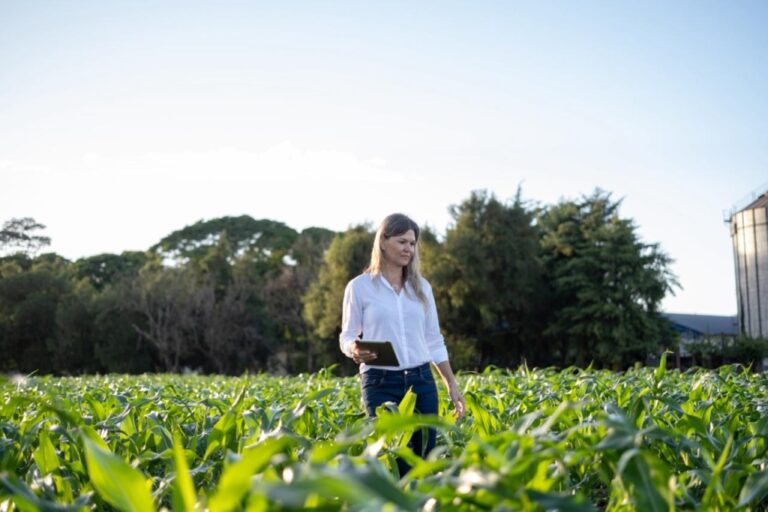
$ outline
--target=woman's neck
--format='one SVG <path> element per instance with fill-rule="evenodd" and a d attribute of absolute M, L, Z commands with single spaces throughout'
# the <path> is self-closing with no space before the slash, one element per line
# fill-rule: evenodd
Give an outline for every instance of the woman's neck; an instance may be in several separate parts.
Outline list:
<path fill-rule="evenodd" d="M 380 273 L 392 284 L 399 285 L 401 286 L 403 283 L 403 268 L 399 266 L 393 265 L 389 265 L 383 264 L 380 269 Z"/>

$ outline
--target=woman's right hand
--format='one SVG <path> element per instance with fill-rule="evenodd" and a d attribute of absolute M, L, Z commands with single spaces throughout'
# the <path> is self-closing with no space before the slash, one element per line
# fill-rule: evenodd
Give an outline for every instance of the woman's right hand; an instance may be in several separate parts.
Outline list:
<path fill-rule="evenodd" d="M 365 363 L 369 363 L 376 359 L 377 355 L 375 351 L 365 349 L 361 349 L 355 341 L 353 344 L 351 351 L 353 355 L 352 359 L 356 364 Z"/>

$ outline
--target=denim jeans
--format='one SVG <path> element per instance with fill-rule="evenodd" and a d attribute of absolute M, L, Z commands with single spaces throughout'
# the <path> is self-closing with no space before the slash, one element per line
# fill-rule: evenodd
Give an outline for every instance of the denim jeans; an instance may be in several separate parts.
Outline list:
<path fill-rule="evenodd" d="M 428 362 L 418 367 L 404 370 L 391 370 L 371 368 L 362 374 L 362 396 L 367 415 L 373 417 L 378 406 L 387 401 L 399 403 L 410 387 L 417 396 L 415 407 L 415 411 L 422 414 L 438 414 L 438 398 L 436 385 Z M 415 430 L 408 445 L 414 453 L 424 458 L 434 448 L 436 441 L 436 431 L 432 428 Z M 398 457 L 397 461 L 400 476 L 404 475 L 411 467 Z M 426 430 L 427 435 L 426 441 L 421 433 Z"/>

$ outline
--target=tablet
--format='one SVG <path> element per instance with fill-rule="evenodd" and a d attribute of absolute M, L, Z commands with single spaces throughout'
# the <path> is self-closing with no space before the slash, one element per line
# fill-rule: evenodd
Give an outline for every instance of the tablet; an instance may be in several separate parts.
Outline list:
<path fill-rule="evenodd" d="M 390 341 L 358 340 L 354 342 L 361 348 L 376 352 L 377 358 L 369 363 L 365 363 L 371 366 L 400 366 L 400 364 L 396 354 Z"/>

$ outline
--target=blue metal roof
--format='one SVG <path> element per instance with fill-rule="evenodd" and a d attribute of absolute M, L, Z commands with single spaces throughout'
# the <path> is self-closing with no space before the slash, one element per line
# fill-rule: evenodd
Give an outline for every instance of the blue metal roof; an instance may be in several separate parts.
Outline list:
<path fill-rule="evenodd" d="M 701 335 L 724 335 L 737 336 L 739 333 L 737 317 L 731 316 L 685 314 L 664 313 L 664 316 L 672 322 L 676 326 L 688 331 L 692 331 Z"/>

